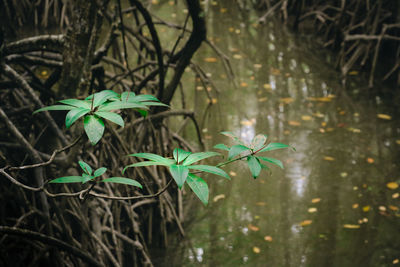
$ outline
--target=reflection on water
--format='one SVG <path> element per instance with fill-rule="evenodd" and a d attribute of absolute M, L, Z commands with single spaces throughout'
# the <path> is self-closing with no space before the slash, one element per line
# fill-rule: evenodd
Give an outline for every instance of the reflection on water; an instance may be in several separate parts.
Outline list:
<path fill-rule="evenodd" d="M 399 263 L 400 256 L 399 189 L 387 185 L 400 179 L 399 166 L 400 131 L 399 112 L 395 97 L 387 98 L 383 94 L 373 98 L 372 91 L 365 88 L 362 76 L 355 71 L 346 90 L 341 86 L 339 73 L 335 71 L 329 55 L 305 45 L 306 41 L 297 39 L 282 25 L 271 21 L 259 27 L 235 9 L 231 1 L 207 2 L 208 36 L 230 58 L 236 77 L 234 83 L 228 79 L 220 60 L 209 60 L 216 55 L 205 45 L 194 61 L 200 64 L 213 80 L 220 92 L 210 91 L 210 95 L 218 101 L 207 110 L 207 98 L 201 84 L 185 82 L 185 89 L 194 88 L 192 103 L 188 102 L 187 106 L 195 106 L 199 118 L 207 111 L 202 123 L 209 150 L 217 143 L 229 142 L 219 132 L 225 130 L 233 131 L 249 142 L 256 133 L 267 133 L 270 140 L 290 144 L 298 151 L 272 151 L 270 156 L 284 160 L 285 170 L 272 166 L 272 175 L 265 172 L 256 180 L 252 179 L 245 165 L 240 163 L 226 169 L 231 175 L 232 181 L 223 180 L 213 176 L 205 177 L 210 185 L 210 203 L 208 207 L 197 206 L 193 219 L 185 224 L 187 238 L 174 237 L 175 243 L 168 248 L 166 256 L 160 259 L 159 266 L 389 266 Z"/>

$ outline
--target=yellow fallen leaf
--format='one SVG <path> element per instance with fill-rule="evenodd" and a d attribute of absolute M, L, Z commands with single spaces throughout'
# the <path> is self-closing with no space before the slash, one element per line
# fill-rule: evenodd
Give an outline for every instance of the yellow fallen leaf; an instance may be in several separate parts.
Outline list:
<path fill-rule="evenodd" d="M 389 115 L 385 114 L 377 114 L 377 117 L 381 119 L 387 120 L 391 120 L 393 118 Z"/>
<path fill-rule="evenodd" d="M 302 124 L 300 122 L 296 121 L 288 121 L 288 124 L 292 126 L 299 126 Z"/>
<path fill-rule="evenodd" d="M 352 229 L 356 229 L 360 228 L 360 225 L 346 224 L 345 225 L 344 223 L 343 228 Z"/>
<path fill-rule="evenodd" d="M 341 172 L 340 175 L 342 178 L 346 178 L 348 175 L 348 173 L 346 172 Z"/>
<path fill-rule="evenodd" d="M 302 117 L 301 115 L 301 119 L 305 121 L 309 121 L 312 120 L 312 117 L 307 115 L 303 115 Z"/>
<path fill-rule="evenodd" d="M 272 88 L 270 84 L 264 84 L 263 87 L 268 90 Z M 399 141 L 400 141 L 400 140 L 399 139 Z"/>
<path fill-rule="evenodd" d="M 217 58 L 213 57 L 206 57 L 208 58 L 204 58 L 204 61 L 209 63 L 213 63 L 218 61 Z"/>
<path fill-rule="evenodd" d="M 200 91 L 204 89 L 202 86 L 198 86 L 197 85 L 196 90 Z"/>
<path fill-rule="evenodd" d="M 393 199 L 395 199 L 399 197 L 400 195 L 399 193 L 394 193 L 392 196 Z"/>
<path fill-rule="evenodd" d="M 374 163 L 374 159 L 370 157 L 368 157 L 367 160 L 367 162 L 371 164 Z"/>
<path fill-rule="evenodd" d="M 321 201 L 321 198 L 315 198 L 310 201 L 313 203 L 317 203 Z"/>
<path fill-rule="evenodd" d="M 249 230 L 257 232 L 255 231 L 259 231 L 259 227 L 255 226 L 251 224 L 248 225 Z"/>
<path fill-rule="evenodd" d="M 379 206 L 379 210 L 382 211 L 386 211 L 386 207 L 384 206 Z"/>
<path fill-rule="evenodd" d="M 258 69 L 262 67 L 262 64 L 254 64 L 254 66 L 253 64 L 254 68 Z"/>
<path fill-rule="evenodd" d="M 280 98 L 280 102 L 287 104 L 289 104 L 293 102 L 294 100 L 294 99 L 290 97 L 285 97 L 287 98 Z"/>
<path fill-rule="evenodd" d="M 241 30 L 240 29 L 236 29 L 235 32 L 236 34 L 240 34 L 241 32 Z"/>
<path fill-rule="evenodd" d="M 398 140 L 396 140 L 396 144 L 400 145 L 400 139 Z"/>
<path fill-rule="evenodd" d="M 308 97 L 307 100 L 317 102 L 330 102 L 332 101 L 332 97 Z"/>
<path fill-rule="evenodd" d="M 323 159 L 327 161 L 334 161 L 335 159 L 335 158 L 328 156 L 324 156 L 324 158 Z"/>
<path fill-rule="evenodd" d="M 393 190 L 398 188 L 399 186 L 397 182 L 390 182 L 385 185 L 388 187 L 388 188 Z"/>
<path fill-rule="evenodd" d="M 250 119 L 252 120 L 243 120 L 239 123 L 244 126 L 249 126 L 253 125 L 256 121 L 255 119 Z"/>
<path fill-rule="evenodd" d="M 229 27 L 228 31 L 229 29 L 229 32 L 233 32 L 234 30 L 234 28 L 233 27 Z"/>
<path fill-rule="evenodd" d="M 249 85 L 245 82 L 241 82 L 240 85 L 242 87 L 246 87 Z"/>
<path fill-rule="evenodd" d="M 255 205 L 260 206 L 265 206 L 268 204 L 265 202 L 256 202 Z"/>
<path fill-rule="evenodd" d="M 394 211 L 398 211 L 400 209 L 398 207 L 393 205 L 390 205 L 388 206 L 390 210 Z"/>
<path fill-rule="evenodd" d="M 220 11 L 222 13 L 226 13 L 227 12 L 227 8 L 221 8 Z"/>
<path fill-rule="evenodd" d="M 365 212 L 368 212 L 370 210 L 370 206 L 368 204 L 367 206 L 365 206 L 361 209 Z"/>
<path fill-rule="evenodd" d="M 264 239 L 265 241 L 272 242 L 272 240 L 273 240 L 271 236 L 265 236 Z"/>
<path fill-rule="evenodd" d="M 313 213 L 317 212 L 317 208 L 313 207 L 309 208 L 308 211 L 309 213 Z"/>
<path fill-rule="evenodd" d="M 356 203 L 352 205 L 352 208 L 355 209 L 359 207 L 359 204 Z"/>
<path fill-rule="evenodd" d="M 220 194 L 218 195 L 213 198 L 213 202 L 216 202 L 220 200 L 225 198 L 225 195 L 224 194 Z"/>
<path fill-rule="evenodd" d="M 215 98 L 211 98 L 211 100 L 209 99 L 207 99 L 207 103 L 215 104 L 219 101 Z"/>
<path fill-rule="evenodd" d="M 398 264 L 400 262 L 399 259 L 394 259 L 392 262 L 392 264 Z"/>
<path fill-rule="evenodd" d="M 351 71 L 347 74 L 354 76 L 354 75 L 358 75 L 359 72 L 354 70 L 355 71 Z"/>
<path fill-rule="evenodd" d="M 230 170 L 229 175 L 234 177 L 237 176 L 237 173 L 233 171 L 231 171 Z"/>
<path fill-rule="evenodd" d="M 303 221 L 298 225 L 305 227 L 303 226 L 306 226 L 312 224 L 312 220 L 305 220 Z"/>
<path fill-rule="evenodd" d="M 253 252 L 257 254 L 261 252 L 260 248 L 258 247 L 253 247 Z"/>
<path fill-rule="evenodd" d="M 268 100 L 268 98 L 266 97 L 262 97 L 264 98 L 260 98 L 259 97 L 258 102 L 264 102 Z"/>
<path fill-rule="evenodd" d="M 242 55 L 238 54 L 234 54 L 233 57 L 235 59 L 242 59 Z"/>

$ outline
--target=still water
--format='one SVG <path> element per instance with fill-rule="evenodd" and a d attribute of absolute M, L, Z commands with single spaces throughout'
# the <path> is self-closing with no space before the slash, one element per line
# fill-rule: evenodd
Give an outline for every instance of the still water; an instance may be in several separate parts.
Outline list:
<path fill-rule="evenodd" d="M 400 147 L 399 98 L 389 93 L 395 88 L 366 88 L 366 74 L 353 70 L 346 86 L 342 85 L 340 73 L 334 69 L 335 56 L 312 45 L 314 40 L 294 35 L 283 25 L 271 19 L 264 25 L 256 25 L 254 14 L 242 13 L 229 1 L 207 2 L 206 11 L 209 39 L 229 58 L 235 77 L 231 78 L 222 61 L 205 43 L 193 61 L 200 65 L 216 86 L 208 85 L 208 90 L 188 72 L 184 85 L 187 108 L 194 107 L 202 129 L 208 150 L 218 143 L 230 144 L 228 139 L 218 133 L 231 130 L 247 142 L 256 134 L 266 133 L 271 141 L 289 144 L 296 148 L 296 152 L 288 150 L 265 152 L 266 156 L 278 158 L 283 161 L 285 169 L 270 165 L 272 173 L 264 171 L 255 181 L 243 161 L 224 168 L 232 176 L 232 182 L 215 176 L 203 175 L 210 187 L 210 204 L 206 207 L 198 204 L 185 220 L 186 237 L 174 236 L 170 241 L 166 254 L 158 259 L 158 266 L 390 266 L 400 264 L 400 207 L 397 183 L 400 178 L 399 165 Z M 162 12 L 168 4 L 153 7 L 167 20 L 171 21 L 185 11 L 183 6 L 168 7 L 172 12 Z M 182 108 L 178 100 L 174 108 Z M 190 129 L 185 133 L 189 136 L 194 134 Z M 192 194 L 187 187 L 186 195 Z"/>

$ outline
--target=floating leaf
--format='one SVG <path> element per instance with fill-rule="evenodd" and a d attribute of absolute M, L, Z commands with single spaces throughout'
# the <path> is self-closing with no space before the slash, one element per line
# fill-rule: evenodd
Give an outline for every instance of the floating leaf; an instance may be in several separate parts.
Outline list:
<path fill-rule="evenodd" d="M 354 70 L 352 71 L 351 71 L 347 74 L 354 76 L 359 74 L 359 72 Z"/>
<path fill-rule="evenodd" d="M 265 241 L 272 242 L 272 240 L 273 240 L 271 236 L 265 236 L 264 239 Z"/>
<path fill-rule="evenodd" d="M 388 208 L 393 211 L 397 211 L 400 209 L 398 207 L 393 205 L 389 205 Z"/>
<path fill-rule="evenodd" d="M 312 220 L 305 220 L 300 223 L 298 224 L 303 227 L 308 225 L 312 224 Z"/>
<path fill-rule="evenodd" d="M 400 145 L 400 139 L 395 141 L 396 143 L 396 144 Z"/>
<path fill-rule="evenodd" d="M 303 115 L 302 117 L 301 115 L 301 119 L 305 121 L 309 121 L 312 120 L 312 117 L 307 115 Z"/>
<path fill-rule="evenodd" d="M 366 206 L 365 206 L 361 209 L 365 212 L 368 212 L 369 211 L 371 207 L 368 205 Z"/>
<path fill-rule="evenodd" d="M 237 173 L 233 171 L 231 171 L 230 170 L 229 175 L 234 177 L 237 176 Z"/>
<path fill-rule="evenodd" d="M 206 182 L 201 178 L 193 174 L 188 174 L 186 181 L 189 186 L 196 195 L 203 203 L 205 205 L 207 205 L 208 204 L 209 192 L 208 186 Z"/>
<path fill-rule="evenodd" d="M 343 228 L 350 229 L 359 229 L 360 227 L 360 225 L 349 224 L 345 224 L 344 223 Z"/>
<path fill-rule="evenodd" d="M 321 198 L 315 198 L 310 201 L 313 203 L 319 203 L 321 200 Z"/>
<path fill-rule="evenodd" d="M 90 115 L 85 117 L 84 122 L 84 129 L 92 145 L 94 145 L 100 140 L 103 135 L 104 131 L 104 122 L 98 117 L 94 115 Z"/>
<path fill-rule="evenodd" d="M 260 228 L 251 224 L 249 224 L 248 227 L 248 229 L 255 232 L 260 230 Z"/>
<path fill-rule="evenodd" d="M 398 193 L 394 193 L 392 196 L 393 199 L 399 198 L 400 194 Z"/>
<path fill-rule="evenodd" d="M 252 126 L 256 121 L 256 119 L 252 118 L 254 119 L 246 120 L 242 120 L 240 123 L 241 125 L 246 126 Z"/>
<path fill-rule="evenodd" d="M 388 187 L 388 188 L 393 190 L 398 188 L 399 186 L 397 182 L 390 182 L 385 185 Z"/>
<path fill-rule="evenodd" d="M 255 205 L 260 206 L 265 206 L 268 204 L 265 202 L 256 202 Z"/>
<path fill-rule="evenodd" d="M 313 207 L 309 208 L 308 211 L 309 213 L 313 213 L 317 212 L 317 208 Z"/>
<path fill-rule="evenodd" d="M 324 156 L 324 158 L 323 159 L 327 161 L 334 161 L 335 159 L 335 158 L 328 156 Z"/>
<path fill-rule="evenodd" d="M 374 159 L 370 157 L 368 157 L 367 160 L 367 162 L 371 164 L 374 163 Z"/>
<path fill-rule="evenodd" d="M 220 200 L 225 198 L 225 195 L 224 194 L 220 194 L 218 195 L 213 198 L 213 202 L 216 202 Z"/>
<path fill-rule="evenodd" d="M 292 103 L 294 100 L 294 99 L 290 97 L 285 97 L 287 98 L 280 98 L 279 101 L 283 103 L 288 104 Z"/>
<path fill-rule="evenodd" d="M 107 178 L 101 181 L 102 182 L 109 182 L 122 184 L 135 186 L 141 188 L 142 188 L 142 185 L 138 182 L 132 179 L 127 178 L 123 177 L 110 177 L 112 178 Z"/>
<path fill-rule="evenodd" d="M 257 254 L 258 254 L 262 251 L 261 250 L 260 248 L 255 246 L 254 248 L 253 246 L 253 252 Z"/>
<path fill-rule="evenodd" d="M 206 57 L 208 58 L 204 58 L 204 61 L 209 63 L 213 63 L 218 61 L 217 58 L 213 57 Z"/>
<path fill-rule="evenodd" d="M 385 114 L 377 114 L 377 117 L 380 119 L 386 120 L 390 120 L 393 118 L 389 115 Z"/>
<path fill-rule="evenodd" d="M 301 124 L 301 123 L 297 121 L 293 121 L 291 120 L 287 122 L 289 123 L 288 124 L 291 126 L 300 126 Z"/>
<path fill-rule="evenodd" d="M 357 209 L 359 206 L 360 205 L 356 203 L 352 205 L 353 210 L 354 209 Z"/>

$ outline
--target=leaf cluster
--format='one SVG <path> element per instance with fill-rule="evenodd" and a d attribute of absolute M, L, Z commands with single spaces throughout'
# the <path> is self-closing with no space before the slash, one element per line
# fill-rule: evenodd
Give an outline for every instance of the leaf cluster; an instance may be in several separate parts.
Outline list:
<path fill-rule="evenodd" d="M 42 111 L 59 110 L 68 110 L 65 120 L 66 129 L 68 128 L 79 119 L 83 116 L 84 130 L 92 145 L 96 145 L 102 137 L 105 129 L 104 120 L 105 119 L 122 127 L 124 127 L 124 121 L 120 114 L 113 112 L 114 111 L 125 109 L 135 109 L 145 117 L 150 106 L 167 106 L 159 101 L 157 98 L 151 95 L 136 95 L 132 92 L 125 92 L 119 94 L 111 90 L 104 90 L 89 96 L 83 100 L 75 99 L 68 99 L 57 101 L 61 104 L 44 107 L 35 111 L 34 114 Z"/>

